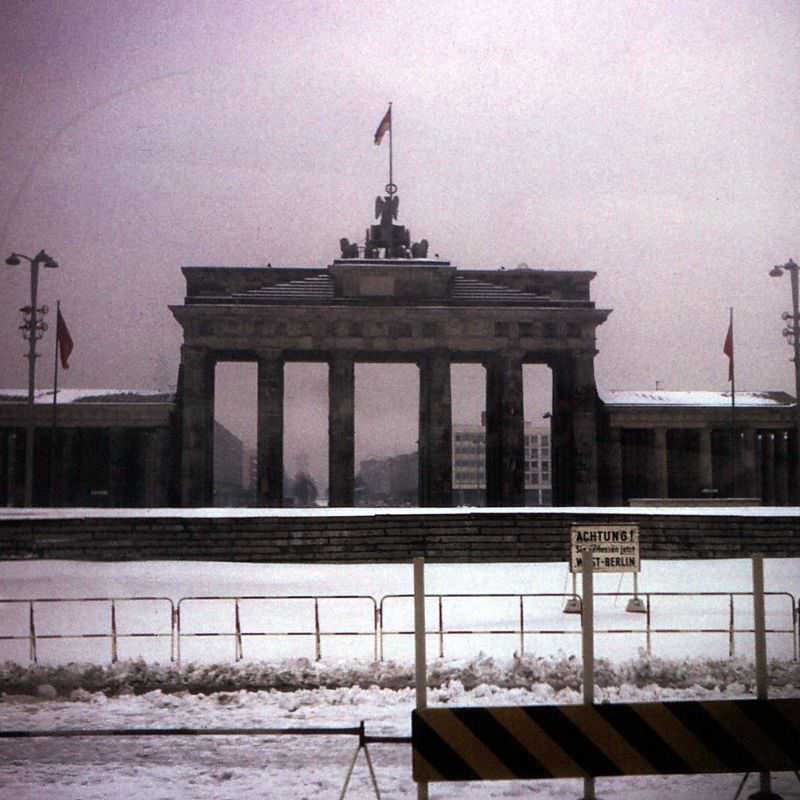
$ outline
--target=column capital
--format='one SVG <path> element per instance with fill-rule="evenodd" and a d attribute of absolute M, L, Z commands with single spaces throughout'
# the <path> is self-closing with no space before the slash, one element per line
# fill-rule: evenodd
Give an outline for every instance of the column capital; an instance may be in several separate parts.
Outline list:
<path fill-rule="evenodd" d="M 355 363 L 356 357 L 356 350 L 347 349 L 335 350 L 331 350 L 328 355 L 327 359 L 329 363 L 348 363 L 350 362 Z"/>
<path fill-rule="evenodd" d="M 181 364 L 188 364 L 199 365 L 209 362 L 212 351 L 210 348 L 204 346 L 183 344 L 181 347 Z"/>
<path fill-rule="evenodd" d="M 258 362 L 264 361 L 271 362 L 284 360 L 284 352 L 282 349 L 272 348 L 258 348 L 254 351 Z"/>
<path fill-rule="evenodd" d="M 491 365 L 502 364 L 512 364 L 510 365 L 522 364 L 524 357 L 524 350 L 515 348 L 504 348 L 503 350 L 484 353 L 481 359 L 482 366 L 489 368 Z"/>

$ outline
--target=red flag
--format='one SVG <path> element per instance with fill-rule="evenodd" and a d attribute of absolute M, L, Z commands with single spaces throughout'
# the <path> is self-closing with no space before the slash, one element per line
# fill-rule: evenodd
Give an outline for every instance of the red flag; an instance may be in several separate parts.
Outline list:
<path fill-rule="evenodd" d="M 64 369 L 68 369 L 68 360 L 74 346 L 73 341 L 59 307 L 57 310 L 57 322 L 56 343 L 60 356 L 61 364 Z"/>
<path fill-rule="evenodd" d="M 734 352 L 733 329 L 733 324 L 732 313 L 728 329 L 723 348 L 723 352 L 729 359 L 729 372 L 728 381 L 732 383 L 734 376 Z"/>
<path fill-rule="evenodd" d="M 375 145 L 380 145 L 385 134 L 385 133 L 391 129 L 391 105 L 390 105 L 379 125 L 375 133 L 374 140 Z"/>

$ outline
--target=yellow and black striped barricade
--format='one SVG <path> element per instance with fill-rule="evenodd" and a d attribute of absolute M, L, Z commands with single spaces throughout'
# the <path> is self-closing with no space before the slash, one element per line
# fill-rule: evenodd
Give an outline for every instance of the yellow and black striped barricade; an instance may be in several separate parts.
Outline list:
<path fill-rule="evenodd" d="M 605 776 L 796 771 L 800 766 L 800 698 L 768 700 L 685 701 L 653 703 L 507 707 L 430 708 L 412 713 L 413 778 L 420 782 L 569 778 L 589 778 Z"/>

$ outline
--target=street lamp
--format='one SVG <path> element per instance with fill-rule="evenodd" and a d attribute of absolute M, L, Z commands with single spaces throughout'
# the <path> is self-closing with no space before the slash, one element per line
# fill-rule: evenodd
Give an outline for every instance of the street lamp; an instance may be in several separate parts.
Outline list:
<path fill-rule="evenodd" d="M 800 504 L 800 296 L 798 282 L 798 265 L 790 259 L 783 265 L 776 265 L 770 271 L 770 277 L 780 277 L 788 271 L 791 282 L 792 304 L 792 313 L 784 312 L 781 316 L 782 320 L 788 323 L 782 333 L 792 347 L 794 352 L 795 390 L 795 404 L 796 418 L 795 422 L 796 434 L 795 439 L 796 501 Z"/>
<path fill-rule="evenodd" d="M 24 504 L 27 508 L 33 505 L 33 475 L 35 422 L 34 409 L 36 354 L 36 341 L 40 339 L 48 325 L 41 319 L 48 311 L 47 306 L 37 307 L 38 276 L 40 264 L 49 269 L 58 267 L 58 263 L 41 249 L 33 258 L 14 252 L 6 260 L 6 264 L 17 267 L 23 259 L 30 264 L 30 305 L 22 308 L 23 323 L 20 327 L 24 338 L 29 341 L 28 361 L 28 398 L 26 436 L 25 477 L 25 495 Z"/>

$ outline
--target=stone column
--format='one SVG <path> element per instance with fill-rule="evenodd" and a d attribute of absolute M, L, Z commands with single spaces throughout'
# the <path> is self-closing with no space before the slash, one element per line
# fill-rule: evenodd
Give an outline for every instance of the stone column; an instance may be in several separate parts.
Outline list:
<path fill-rule="evenodd" d="M 668 469 L 666 428 L 659 427 L 653 429 L 654 442 L 653 455 L 653 472 L 655 487 L 655 496 L 659 498 L 664 498 L 668 497 Z"/>
<path fill-rule="evenodd" d="M 521 355 L 513 353 L 501 353 L 493 356 L 486 363 L 487 384 L 486 399 L 486 488 L 487 506 L 524 506 L 524 431 L 522 365 Z"/>
<path fill-rule="evenodd" d="M 182 431 L 181 454 L 181 502 L 184 507 L 211 506 L 213 499 L 213 466 L 214 362 L 212 355 L 206 348 L 184 345 L 182 349 L 182 380 L 181 395 Z"/>
<path fill-rule="evenodd" d="M 283 506 L 283 471 L 284 405 L 284 361 L 282 353 L 275 351 L 267 351 L 258 353 L 257 388 L 257 468 L 256 501 L 259 506 L 278 507 Z"/>
<path fill-rule="evenodd" d="M 160 507 L 166 505 L 166 488 L 169 478 L 169 458 L 164 443 L 167 433 L 165 429 L 146 430 L 141 439 L 142 455 L 142 462 L 145 466 L 145 470 L 142 501 L 145 507 Z"/>
<path fill-rule="evenodd" d="M 740 463 L 740 495 L 747 497 L 755 497 L 759 494 L 756 490 L 756 450 L 755 431 L 751 428 L 744 428 L 741 433 L 742 437 L 742 447 Z"/>
<path fill-rule="evenodd" d="M 142 501 L 147 508 L 164 504 L 159 497 L 158 486 L 160 482 L 159 467 L 160 459 L 157 451 L 158 431 L 146 431 L 143 435 L 141 443 L 142 451 L 142 462 L 144 466 L 144 481 Z"/>
<path fill-rule="evenodd" d="M 772 431 L 764 431 L 762 443 L 763 449 L 763 470 L 764 500 L 765 505 L 771 506 L 776 504 L 775 479 L 775 433 Z"/>
<path fill-rule="evenodd" d="M 449 507 L 453 504 L 452 487 L 452 433 L 450 360 L 448 351 L 439 350 L 424 354 L 419 361 L 420 372 L 419 433 L 419 505 L 425 507 Z"/>
<path fill-rule="evenodd" d="M 789 505 L 800 505 L 800 494 L 798 494 L 798 479 L 800 476 L 800 463 L 797 462 L 797 454 L 798 452 L 796 443 L 798 434 L 797 428 L 793 427 L 788 430 L 788 481 L 789 481 L 787 501 Z"/>
<path fill-rule="evenodd" d="M 756 432 L 755 437 L 755 458 L 754 481 L 754 496 L 758 498 L 759 502 L 765 502 L 765 498 L 763 478 L 763 470 L 765 443 L 764 435 L 760 432 Z"/>
<path fill-rule="evenodd" d="M 354 359 L 351 353 L 337 352 L 331 354 L 329 365 L 329 507 L 352 507 L 355 503 L 355 455 L 354 438 L 355 416 L 355 388 Z"/>
<path fill-rule="evenodd" d="M 78 488 L 80 471 L 79 456 L 77 443 L 78 439 L 78 432 L 76 428 L 60 427 L 61 437 L 59 451 L 59 459 L 56 469 L 56 491 L 57 505 L 66 507 L 80 505 L 80 498 Z"/>
<path fill-rule="evenodd" d="M 702 428 L 699 433 L 698 472 L 701 492 L 699 496 L 702 496 L 702 490 L 705 489 L 709 490 L 713 488 L 712 449 L 711 442 L 711 430 L 708 428 Z"/>
<path fill-rule="evenodd" d="M 609 449 L 608 458 L 609 480 L 608 486 L 609 492 L 608 503 L 613 506 L 620 506 L 624 503 L 623 491 L 622 454 L 621 429 L 616 427 L 611 427 L 608 432 L 609 438 Z"/>
<path fill-rule="evenodd" d="M 574 463 L 573 414 L 572 399 L 574 395 L 574 375 L 569 363 L 562 358 L 556 358 L 551 362 L 552 382 L 551 451 L 552 498 L 553 506 L 568 506 L 574 504 Z"/>
<path fill-rule="evenodd" d="M 788 440 L 785 431 L 777 431 L 775 441 L 775 504 L 783 506 L 788 504 Z"/>
<path fill-rule="evenodd" d="M 109 432 L 109 464 L 108 487 L 108 505 L 112 507 L 120 507 L 129 505 L 128 498 L 129 488 L 128 483 L 131 478 L 131 462 L 132 455 L 130 451 L 129 431 L 124 428 L 111 428 Z"/>

